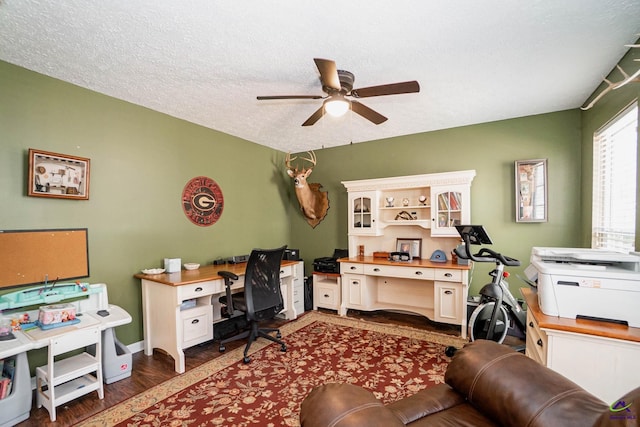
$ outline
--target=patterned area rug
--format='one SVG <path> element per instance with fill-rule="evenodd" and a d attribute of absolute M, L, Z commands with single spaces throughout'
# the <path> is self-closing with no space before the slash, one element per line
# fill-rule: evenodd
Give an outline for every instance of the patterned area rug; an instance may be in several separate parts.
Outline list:
<path fill-rule="evenodd" d="M 288 348 L 286 353 L 280 352 L 280 346 L 261 339 L 252 344 L 251 364 L 242 363 L 242 347 L 238 348 L 102 412 L 84 421 L 80 426 L 194 426 L 209 425 L 232 426 L 299 426 L 299 410 L 302 400 L 315 386 L 330 382 L 353 383 L 369 389 L 385 403 L 397 400 L 433 385 L 443 382 L 445 370 L 449 360 L 443 353 L 447 345 L 462 346 L 466 339 L 394 325 L 380 324 L 315 312 L 310 312 L 280 328 Z"/>

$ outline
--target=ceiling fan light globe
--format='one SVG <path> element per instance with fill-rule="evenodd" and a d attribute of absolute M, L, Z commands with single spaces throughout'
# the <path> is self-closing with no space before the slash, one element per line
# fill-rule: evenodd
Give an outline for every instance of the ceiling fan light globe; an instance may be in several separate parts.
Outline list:
<path fill-rule="evenodd" d="M 345 114 L 349 109 L 350 105 L 348 101 L 344 99 L 332 99 L 324 102 L 324 107 L 325 111 L 330 115 L 335 117 L 339 117 Z"/>

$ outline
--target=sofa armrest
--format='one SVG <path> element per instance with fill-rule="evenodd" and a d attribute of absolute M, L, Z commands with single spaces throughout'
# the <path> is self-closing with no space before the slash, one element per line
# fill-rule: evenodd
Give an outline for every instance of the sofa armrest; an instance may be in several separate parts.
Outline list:
<path fill-rule="evenodd" d="M 347 384 L 330 383 L 314 388 L 301 403 L 300 420 L 302 427 L 359 427 L 363 426 L 374 427 L 401 427 L 405 425 L 369 391 L 355 385 Z"/>
<path fill-rule="evenodd" d="M 455 390 L 467 397 L 468 401 L 481 412 L 505 426 L 520 426 L 541 427 L 553 425 L 562 426 L 592 426 L 603 413 L 608 411 L 608 405 L 556 372 L 509 348 L 491 341 L 479 340 L 471 343 L 456 352 L 445 374 L 445 382 Z"/>
<path fill-rule="evenodd" d="M 457 393 L 449 386 L 445 384 L 441 384 L 421 391 L 415 394 L 391 403 L 386 406 L 393 414 L 405 424 L 409 424 L 419 419 L 450 408 L 457 405 L 466 403 L 465 397 Z"/>

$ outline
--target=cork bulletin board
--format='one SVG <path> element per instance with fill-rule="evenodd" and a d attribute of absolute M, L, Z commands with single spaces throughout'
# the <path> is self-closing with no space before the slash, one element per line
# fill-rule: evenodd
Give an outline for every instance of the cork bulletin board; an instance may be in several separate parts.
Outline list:
<path fill-rule="evenodd" d="M 61 281 L 89 276 L 88 232 L 86 228 L 72 229 L 28 230 L 0 230 L 0 288 L 4 288 L 30 284 L 41 284 L 46 280 L 50 283 L 56 280 Z"/>

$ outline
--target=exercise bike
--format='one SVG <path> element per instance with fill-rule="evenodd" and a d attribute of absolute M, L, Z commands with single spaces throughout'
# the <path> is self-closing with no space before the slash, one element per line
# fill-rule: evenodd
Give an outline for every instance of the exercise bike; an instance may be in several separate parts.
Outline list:
<path fill-rule="evenodd" d="M 519 266 L 521 261 L 503 255 L 488 248 L 481 248 L 479 252 L 472 254 L 471 245 L 493 244 L 491 240 L 482 226 L 476 225 L 455 226 L 464 242 L 464 251 L 454 248 L 454 252 L 460 259 L 469 259 L 476 262 L 493 262 L 497 266 L 489 273 L 492 278 L 491 282 L 481 288 L 479 305 L 473 312 L 469 320 L 469 335 L 471 342 L 480 339 L 490 340 L 502 343 L 506 337 L 511 320 L 524 336 L 526 332 L 526 312 L 509 290 L 508 284 L 505 279 L 510 275 L 504 270 L 505 266 Z M 445 353 L 450 357 L 456 352 L 456 347 L 447 347 Z M 525 348 L 519 347 L 515 349 L 521 352 Z"/>

